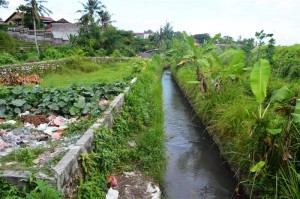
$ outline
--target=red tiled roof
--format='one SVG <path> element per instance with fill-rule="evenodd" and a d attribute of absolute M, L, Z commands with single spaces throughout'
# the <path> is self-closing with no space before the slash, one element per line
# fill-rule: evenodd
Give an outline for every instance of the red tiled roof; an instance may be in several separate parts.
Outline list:
<path fill-rule="evenodd" d="M 50 27 L 46 29 L 46 32 L 52 32 L 53 28 L 51 27 Z"/>
<path fill-rule="evenodd" d="M 54 22 L 56 20 L 54 20 L 50 17 L 42 17 L 39 19 L 46 21 Z"/>

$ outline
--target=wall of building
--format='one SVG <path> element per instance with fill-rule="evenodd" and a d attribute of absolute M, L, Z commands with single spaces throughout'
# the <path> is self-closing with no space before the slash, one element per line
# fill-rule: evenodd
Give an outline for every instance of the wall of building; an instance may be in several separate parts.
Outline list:
<path fill-rule="evenodd" d="M 67 23 L 53 23 L 52 26 L 52 32 L 41 31 L 37 31 L 37 39 L 38 41 L 49 42 L 55 44 L 68 44 L 69 42 L 69 36 L 70 34 L 75 35 L 79 35 L 80 25 Z M 9 28 L 7 33 L 16 38 L 28 41 L 32 41 L 32 43 L 35 39 L 34 35 L 34 31 L 27 28 L 20 28 L 17 27 L 13 28 Z"/>

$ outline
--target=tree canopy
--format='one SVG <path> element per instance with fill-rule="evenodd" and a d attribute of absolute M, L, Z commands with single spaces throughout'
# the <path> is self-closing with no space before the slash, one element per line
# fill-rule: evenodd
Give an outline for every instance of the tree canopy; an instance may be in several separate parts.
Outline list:
<path fill-rule="evenodd" d="M 9 2 L 4 0 L 0 0 L 0 7 L 8 8 L 7 7 Z"/>

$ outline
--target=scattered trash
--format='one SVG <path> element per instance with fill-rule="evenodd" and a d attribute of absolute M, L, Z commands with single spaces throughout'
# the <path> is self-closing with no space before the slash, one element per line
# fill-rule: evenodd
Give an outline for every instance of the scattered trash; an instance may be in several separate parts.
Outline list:
<path fill-rule="evenodd" d="M 107 183 L 108 183 L 110 188 L 117 188 L 118 187 L 117 180 L 115 176 L 109 176 L 107 179 Z"/>
<path fill-rule="evenodd" d="M 152 199 L 159 199 L 161 194 L 161 192 L 158 186 L 151 184 L 153 183 L 148 183 L 146 192 L 150 194 Z"/>
<path fill-rule="evenodd" d="M 17 123 L 15 120 L 10 120 L 2 122 L 2 124 L 9 124 L 13 125 Z"/>
<path fill-rule="evenodd" d="M 126 176 L 124 177 L 133 177 L 137 175 L 133 172 L 124 172 L 122 173 Z"/>
<path fill-rule="evenodd" d="M 110 102 L 111 101 L 106 100 L 102 100 L 100 101 L 99 102 L 99 106 L 104 106 Z"/>
<path fill-rule="evenodd" d="M 9 146 L 6 142 L 1 139 L 0 140 L 0 151 L 4 149 Z"/>
<path fill-rule="evenodd" d="M 60 133 L 56 132 L 52 134 L 51 137 L 53 139 L 60 139 L 61 137 Z"/>
<path fill-rule="evenodd" d="M 119 191 L 117 190 L 113 190 L 115 189 L 110 188 L 107 193 L 106 195 L 106 199 L 118 199 L 119 195 Z"/>

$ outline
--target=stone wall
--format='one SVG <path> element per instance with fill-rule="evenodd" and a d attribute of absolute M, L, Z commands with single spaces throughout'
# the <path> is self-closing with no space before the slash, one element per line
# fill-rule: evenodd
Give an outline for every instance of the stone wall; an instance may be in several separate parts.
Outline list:
<path fill-rule="evenodd" d="M 30 74 L 34 71 L 38 71 L 40 75 L 41 74 L 46 70 L 55 70 L 59 67 L 66 63 L 67 59 L 62 59 L 58 60 L 53 60 L 38 62 L 27 63 L 19 64 L 15 64 L 0 66 L 0 76 L 4 76 L 8 74 L 8 72 L 15 72 L 22 76 L 22 75 L 26 75 Z M 129 60 L 129 58 L 120 58 L 100 57 L 89 57 L 88 59 L 97 63 L 103 63 L 120 62 L 124 62 Z"/>
<path fill-rule="evenodd" d="M 56 44 L 68 44 L 69 42 L 69 34 L 76 35 L 76 37 L 79 33 L 80 27 L 81 26 L 77 24 L 65 23 L 52 23 L 52 32 L 48 32 L 39 30 L 37 32 L 37 40 L 40 41 Z M 23 28 L 16 27 L 12 28 L 9 28 L 7 33 L 16 38 L 28 41 L 34 42 L 34 31 L 27 28 Z"/>

